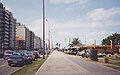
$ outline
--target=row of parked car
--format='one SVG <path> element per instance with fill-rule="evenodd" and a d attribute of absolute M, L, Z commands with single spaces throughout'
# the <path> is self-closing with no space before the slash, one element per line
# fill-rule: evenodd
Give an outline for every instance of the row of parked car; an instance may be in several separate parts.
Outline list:
<path fill-rule="evenodd" d="M 69 54 L 76 55 L 84 57 L 90 57 L 91 55 L 91 50 L 87 49 L 88 50 L 82 50 L 75 48 L 67 48 L 69 49 L 65 49 L 64 52 L 64 53 Z M 107 55 L 104 53 L 98 53 L 98 55 L 97 53 L 98 57 L 103 57 Z"/>
<path fill-rule="evenodd" d="M 15 51 L 11 50 L 6 50 L 4 53 L 3 57 L 6 61 L 7 60 L 9 66 L 16 65 L 20 66 L 24 66 L 24 65 L 32 63 L 33 61 L 40 57 L 39 52 L 38 51 L 34 51 L 22 50 L 13 50 Z"/>

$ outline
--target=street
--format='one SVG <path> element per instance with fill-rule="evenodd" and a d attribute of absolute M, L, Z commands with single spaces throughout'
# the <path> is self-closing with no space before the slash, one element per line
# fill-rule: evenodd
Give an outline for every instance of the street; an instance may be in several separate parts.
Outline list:
<path fill-rule="evenodd" d="M 82 59 L 82 58 L 79 57 L 73 56 L 72 55 L 66 55 L 67 58 L 73 62 L 82 67 L 91 73 L 95 73 L 96 75 L 99 75 L 97 73 L 103 74 L 102 73 L 106 73 L 106 75 L 111 75 L 111 72 L 112 74 L 116 75 L 117 72 L 116 72 L 117 71 L 111 68 L 104 66 L 98 63 L 97 62 L 95 63 L 95 62 L 90 62 Z M 115 72 L 116 72 L 116 73 Z M 114 73 L 115 73 L 115 74 Z"/>
<path fill-rule="evenodd" d="M 69 55 L 63 53 L 58 51 L 54 51 L 46 61 L 40 68 L 37 72 L 36 75 L 120 75 L 120 71 L 115 70 L 111 68 L 105 66 L 101 64 L 97 63 L 84 60 L 77 56 Z"/>
<path fill-rule="evenodd" d="M 7 61 L 1 58 L 0 59 L 0 75 L 9 75 L 17 70 L 21 68 L 22 67 L 12 67 L 8 66 Z"/>

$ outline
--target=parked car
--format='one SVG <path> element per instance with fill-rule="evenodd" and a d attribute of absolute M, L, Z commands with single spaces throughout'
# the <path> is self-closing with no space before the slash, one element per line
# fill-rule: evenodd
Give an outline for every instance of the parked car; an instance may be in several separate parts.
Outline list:
<path fill-rule="evenodd" d="M 87 56 L 85 57 L 90 57 L 91 51 L 89 50 L 84 50 L 80 51 L 76 54 L 83 57 Z"/>
<path fill-rule="evenodd" d="M 78 51 L 78 49 L 76 48 L 68 48 L 68 49 L 67 53 L 70 54 L 76 55 Z"/>
<path fill-rule="evenodd" d="M 27 64 L 32 63 L 32 58 L 29 54 L 29 51 L 25 50 L 16 50 L 22 54 L 23 57 L 24 55 L 25 63 Z"/>
<path fill-rule="evenodd" d="M 4 59 L 8 59 L 13 53 L 13 51 L 11 50 L 6 50 L 4 53 L 3 57 Z"/>
<path fill-rule="evenodd" d="M 98 53 L 98 55 L 97 53 L 98 57 L 103 57 L 107 55 L 104 53 Z"/>
<path fill-rule="evenodd" d="M 7 59 L 8 63 L 9 66 L 16 65 L 20 66 L 24 66 L 25 62 L 26 62 L 24 56 L 21 56 L 23 55 L 19 52 L 14 51 L 16 52 L 12 53 L 14 54 L 12 55 Z"/>
<path fill-rule="evenodd" d="M 33 54 L 34 56 L 35 54 L 35 59 L 40 58 L 39 52 L 38 51 L 34 51 Z"/>
<path fill-rule="evenodd" d="M 35 54 L 34 56 L 33 51 L 28 51 L 27 53 L 29 58 L 33 61 L 34 59 L 35 61 Z"/>

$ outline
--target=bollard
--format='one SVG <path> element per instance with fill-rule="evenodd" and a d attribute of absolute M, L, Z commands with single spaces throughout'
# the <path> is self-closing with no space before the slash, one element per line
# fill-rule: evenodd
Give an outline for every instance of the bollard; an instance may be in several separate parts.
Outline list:
<path fill-rule="evenodd" d="M 104 60 L 105 63 L 108 63 L 109 61 L 109 59 L 105 57 Z"/>

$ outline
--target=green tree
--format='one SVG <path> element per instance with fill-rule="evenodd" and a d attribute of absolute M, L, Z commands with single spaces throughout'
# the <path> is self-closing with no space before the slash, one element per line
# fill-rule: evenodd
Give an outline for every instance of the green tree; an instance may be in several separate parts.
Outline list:
<path fill-rule="evenodd" d="M 111 45 L 110 40 L 112 40 L 112 44 L 115 45 L 119 45 L 120 43 L 120 34 L 116 33 L 115 33 L 111 35 L 110 35 L 106 38 L 101 41 L 102 43 L 102 45 L 110 45 L 110 43 Z"/>
<path fill-rule="evenodd" d="M 57 43 L 54 45 L 58 46 L 60 44 Z"/>
<path fill-rule="evenodd" d="M 60 47 L 60 44 L 58 43 L 55 44 L 57 49 L 61 48 Z"/>
<path fill-rule="evenodd" d="M 73 43 L 69 44 L 70 47 L 82 45 L 82 44 L 79 39 L 80 38 L 74 38 L 73 37 L 72 42 Z"/>

